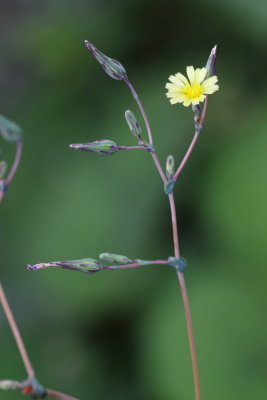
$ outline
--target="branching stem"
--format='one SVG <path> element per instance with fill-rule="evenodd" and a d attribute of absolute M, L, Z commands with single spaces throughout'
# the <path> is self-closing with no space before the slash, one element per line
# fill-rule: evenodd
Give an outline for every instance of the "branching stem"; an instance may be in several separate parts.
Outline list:
<path fill-rule="evenodd" d="M 138 96 L 138 95 L 130 81 L 127 79 L 125 81 L 129 88 L 135 100 L 136 101 L 142 115 L 145 123 L 150 144 L 153 145 L 153 140 L 151 130 L 148 119 L 143 106 Z M 151 152 L 151 154 L 157 169 L 165 185 L 167 183 L 167 179 L 163 171 L 157 156 L 155 152 Z"/>
<path fill-rule="evenodd" d="M 189 344 L 191 356 L 195 393 L 195 400 L 201 400 L 200 385 L 196 350 L 194 340 L 192 321 L 186 286 L 183 273 L 177 271 L 178 278 L 182 296 L 183 303 L 187 326 Z M 177 222 L 175 202 L 173 193 L 168 195 L 170 205 L 171 213 L 173 236 L 175 258 L 180 258 L 179 244 Z M 175 174 L 174 179 L 175 181 L 177 179 L 184 167 L 194 147 L 203 123 L 204 122 L 207 104 L 207 98 L 206 98 L 200 120 L 200 129 L 196 131 L 193 139 L 184 157 Z M 152 134 L 148 120 L 142 104 L 134 88 L 130 82 L 127 79 L 125 82 L 129 87 L 138 105 L 144 120 L 146 126 L 150 144 L 153 144 Z M 167 179 L 163 171 L 155 152 L 151 154 L 160 175 L 165 185 L 167 183 Z"/>

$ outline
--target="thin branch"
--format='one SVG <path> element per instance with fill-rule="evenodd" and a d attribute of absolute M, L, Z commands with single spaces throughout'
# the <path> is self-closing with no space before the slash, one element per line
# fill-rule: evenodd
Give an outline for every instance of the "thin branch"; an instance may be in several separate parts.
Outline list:
<path fill-rule="evenodd" d="M 135 268 L 150 265 L 164 264 L 168 264 L 170 262 L 167 260 L 153 260 L 155 261 L 150 261 L 138 262 L 127 264 L 122 265 L 106 266 L 102 265 L 103 270 L 104 269 L 111 270 L 116 270 L 130 268 Z"/>
<path fill-rule="evenodd" d="M 145 150 L 150 152 L 152 151 L 151 147 L 147 146 L 117 146 L 117 150 L 136 150 L 140 149 Z"/>
<path fill-rule="evenodd" d="M 195 346 L 194 342 L 192 322 L 187 292 L 185 283 L 183 273 L 177 271 L 177 273 L 181 290 L 187 326 L 189 343 L 191 356 L 195 391 L 195 400 L 201 400 L 199 377 L 197 359 Z M 206 97 L 199 125 L 199 129 L 197 129 L 193 139 L 183 159 L 174 176 L 174 180 L 176 180 L 183 169 L 195 145 L 205 117 L 207 104 L 207 99 Z M 177 223 L 175 203 L 173 193 L 168 195 L 170 204 L 172 221 L 173 235 L 175 257 L 179 259 L 180 257 Z M 138 105 L 144 119 L 150 143 L 153 144 L 151 131 L 149 123 L 145 112 L 141 102 L 132 84 L 128 80 L 124 80 L 130 89 Z M 160 175 L 165 185 L 167 183 L 167 179 L 163 171 L 155 152 L 151 153 L 151 154 Z"/>
<path fill-rule="evenodd" d="M 16 143 L 16 153 L 14 161 L 11 169 L 6 180 L 7 185 L 9 185 L 12 180 L 13 179 L 19 164 L 21 159 L 22 150 L 23 144 L 22 140 L 18 140 Z"/>
<path fill-rule="evenodd" d="M 34 370 L 27 353 L 25 346 L 18 328 L 16 323 L 11 309 L 9 305 L 2 286 L 0 281 L 0 298 L 3 308 L 15 340 L 19 351 L 26 370 L 28 375 L 28 378 L 31 379 L 35 376 Z"/>
<path fill-rule="evenodd" d="M 194 340 L 192 321 L 189 303 L 187 291 L 183 273 L 177 271 L 178 278 L 180 286 L 184 308 L 187 326 L 188 335 L 191 357 L 193 373 L 194 380 L 195 396 L 195 400 L 201 400 L 199 376 L 197 358 L 195 345 Z M 169 199 L 171 211 L 172 223 L 173 233 L 174 247 L 175 257 L 180 258 L 179 242 L 178 237 L 177 223 L 176 210 L 174 198 L 173 193 L 169 195 Z"/>
<path fill-rule="evenodd" d="M 60 400 L 78 400 L 78 399 L 68 395 L 50 389 L 46 389 L 47 395 L 48 397 Z"/>
<path fill-rule="evenodd" d="M 196 131 L 193 138 L 191 143 L 182 161 L 177 169 L 173 178 L 174 181 L 176 181 L 183 169 L 188 160 L 189 157 L 196 143 L 199 136 L 199 131 L 196 130 Z"/>
<path fill-rule="evenodd" d="M 144 120 L 146 127 L 150 145 L 153 145 L 153 140 L 151 130 L 148 119 L 143 106 L 138 96 L 138 95 L 130 81 L 127 79 L 125 81 L 129 88 L 134 98 L 137 103 Z M 151 154 L 157 169 L 161 177 L 164 184 L 168 183 L 167 182 L 167 179 L 163 171 L 157 156 L 155 152 L 151 152 Z"/>

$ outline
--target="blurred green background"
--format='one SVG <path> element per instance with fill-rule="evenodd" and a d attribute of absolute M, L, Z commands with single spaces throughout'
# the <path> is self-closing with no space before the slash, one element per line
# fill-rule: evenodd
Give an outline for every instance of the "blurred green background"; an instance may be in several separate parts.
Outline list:
<path fill-rule="evenodd" d="M 148 154 L 144 152 L 123 152 L 107 158 L 70 150 L 67 144 L 107 138 L 123 145 L 136 145 L 124 120 L 124 111 L 130 107 L 139 117 L 137 108 L 125 84 L 109 78 L 85 48 L 83 39 L 91 40 L 100 50 L 123 63 L 143 102 L 150 120 L 160 161 L 164 164 L 167 155 L 172 153 L 179 163 L 193 135 L 192 111 L 179 105 L 171 106 L 165 96 L 165 84 L 169 75 L 184 70 L 187 65 L 204 66 L 212 46 L 219 44 L 217 70 L 221 90 L 210 98 L 205 128 L 194 152 L 175 189 L 182 255 L 190 262 L 185 274 L 189 292 L 198 353 L 203 400 L 265 400 L 267 396 L 266 374 L 267 354 L 266 286 L 267 194 L 266 176 L 267 160 L 266 72 L 267 66 L 267 4 L 265 0 L 206 0 L 189 2 L 176 0 L 94 1 L 64 1 L 0 0 L 0 113 L 22 125 L 25 135 L 25 145 L 21 166 L 0 209 L 0 256 L 1 278 L 40 381 L 45 385 L 83 399 L 136 400 L 190 400 L 194 398 L 190 360 L 184 316 L 176 275 L 172 269 L 159 266 L 130 271 L 102 272 L 92 275 L 60 270 L 27 271 L 25 265 L 43 261 L 77 259 L 87 257 L 97 258 L 100 252 L 107 251 L 143 258 L 164 258 L 173 254 L 169 207 L 160 179 Z M 25 372 L 2 310 L 0 314 L 0 378 L 24 379 Z M 0 141 L 5 160 L 11 164 L 15 148 Z M 20 393 L 0 392 L 0 399 L 20 399 Z"/>

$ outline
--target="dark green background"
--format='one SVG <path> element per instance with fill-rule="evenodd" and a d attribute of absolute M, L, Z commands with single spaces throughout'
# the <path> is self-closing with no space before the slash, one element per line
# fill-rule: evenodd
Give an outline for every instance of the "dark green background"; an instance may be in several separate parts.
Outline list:
<path fill-rule="evenodd" d="M 89 275 L 61 270 L 26 271 L 26 265 L 44 261 L 97 257 L 104 250 L 139 258 L 165 258 L 173 253 L 168 201 L 149 154 L 142 152 L 123 152 L 107 158 L 69 150 L 68 143 L 111 139 L 122 145 L 136 145 L 124 120 L 124 111 L 129 108 L 139 116 L 136 106 L 125 84 L 109 78 L 85 48 L 82 40 L 89 39 L 105 53 L 123 63 L 143 102 L 150 120 L 160 161 L 164 164 L 167 155 L 172 153 L 179 163 L 193 135 L 192 111 L 179 105 L 171 106 L 165 96 L 165 84 L 169 75 L 184 71 L 187 65 L 203 67 L 214 44 L 219 44 L 217 71 L 221 90 L 210 98 L 205 128 L 196 148 L 175 189 L 182 254 L 189 262 L 185 277 L 188 284 L 199 361 L 203 400 L 265 400 L 267 396 L 266 373 L 267 328 L 266 313 L 267 184 L 266 179 L 267 157 L 266 107 L 267 93 L 267 4 L 265 0 L 144 1 L 64 1 L 0 0 L 0 112 L 21 124 L 25 134 L 25 145 L 21 166 L 0 209 L 0 252 L 1 278 L 40 380 L 46 386 L 86 399 L 133 400 L 192 400 L 194 396 L 185 321 L 175 272 L 168 267 L 156 266 L 131 271 L 105 272 Z M 24 379 L 25 373 L 4 315 L 0 312 L 0 378 Z M 0 142 L 5 157 L 11 165 L 14 147 Z M 0 398 L 19 400 L 21 394 L 1 391 Z"/>

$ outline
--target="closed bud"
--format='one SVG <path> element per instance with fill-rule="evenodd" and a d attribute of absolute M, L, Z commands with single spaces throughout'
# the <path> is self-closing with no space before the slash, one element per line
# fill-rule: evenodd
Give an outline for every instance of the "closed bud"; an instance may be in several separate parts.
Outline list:
<path fill-rule="evenodd" d="M 70 144 L 69 146 L 74 149 L 83 151 L 87 151 L 97 153 L 103 155 L 111 155 L 117 152 L 118 151 L 118 147 L 116 143 L 114 141 L 108 140 L 102 139 L 104 140 L 100 140 L 89 143 L 75 144 Z"/>
<path fill-rule="evenodd" d="M 3 178 L 6 172 L 7 168 L 7 164 L 6 162 L 2 160 L 1 162 L 0 160 L 0 179 Z"/>
<path fill-rule="evenodd" d="M 125 115 L 126 121 L 130 129 L 132 134 L 135 136 L 139 137 L 142 131 L 140 126 L 134 114 L 131 110 L 126 110 Z"/>
<path fill-rule="evenodd" d="M 112 78 L 118 80 L 123 80 L 127 79 L 127 76 L 126 71 L 122 64 L 116 60 L 112 59 L 113 58 L 108 57 L 98 50 L 93 44 L 86 40 L 85 39 L 85 44 L 88 49 L 91 53 L 96 59 L 107 74 Z"/>
<path fill-rule="evenodd" d="M 28 265 L 27 269 L 30 270 L 36 270 L 51 267 L 57 267 L 65 269 L 73 270 L 86 273 L 90 273 L 97 272 L 102 268 L 101 264 L 96 261 L 96 260 L 89 258 L 85 258 L 85 259 L 69 261 L 55 261 L 47 263 L 42 263 L 34 265 Z"/>
<path fill-rule="evenodd" d="M 8 119 L 1 115 L 0 116 L 0 133 L 5 140 L 9 142 L 16 142 L 22 139 L 22 131 L 20 127 L 14 122 Z"/>
<path fill-rule="evenodd" d="M 70 261 L 56 262 L 57 266 L 59 266 L 63 268 L 75 270 L 82 272 L 98 272 L 101 267 L 101 266 L 96 260 L 89 258 L 85 258 L 85 259 Z"/>
<path fill-rule="evenodd" d="M 167 158 L 166 163 L 166 174 L 168 179 L 171 180 L 173 178 L 175 170 L 174 172 L 174 159 L 173 155 L 169 155 Z"/>
<path fill-rule="evenodd" d="M 0 391 L 3 390 L 11 390 L 9 389 L 17 390 L 21 390 L 23 387 L 23 383 L 17 381 L 9 380 L 0 380 Z"/>
<path fill-rule="evenodd" d="M 215 67 L 217 54 L 217 45 L 213 47 L 211 51 L 206 65 L 207 73 L 206 77 L 204 78 L 206 79 L 212 76 L 216 75 L 216 71 Z"/>
<path fill-rule="evenodd" d="M 127 256 L 115 254 L 109 253 L 102 253 L 99 256 L 99 260 L 107 262 L 112 263 L 124 265 L 122 264 L 128 264 L 133 262 L 133 260 L 128 258 Z"/>

